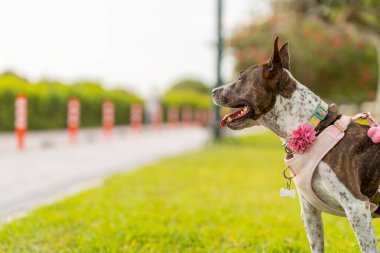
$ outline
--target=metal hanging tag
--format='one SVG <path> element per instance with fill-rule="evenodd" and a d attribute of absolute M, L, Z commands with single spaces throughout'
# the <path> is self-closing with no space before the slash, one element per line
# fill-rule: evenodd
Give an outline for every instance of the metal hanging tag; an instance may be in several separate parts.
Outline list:
<path fill-rule="evenodd" d="M 285 188 L 281 188 L 280 191 L 280 196 L 283 197 L 288 197 L 295 198 L 296 192 L 295 190 L 291 190 L 290 188 L 292 179 L 294 176 L 287 176 L 286 173 L 287 169 L 288 171 L 288 167 L 286 167 L 283 172 L 283 175 L 286 180 L 287 180 L 286 183 L 287 185 L 285 190 Z"/>

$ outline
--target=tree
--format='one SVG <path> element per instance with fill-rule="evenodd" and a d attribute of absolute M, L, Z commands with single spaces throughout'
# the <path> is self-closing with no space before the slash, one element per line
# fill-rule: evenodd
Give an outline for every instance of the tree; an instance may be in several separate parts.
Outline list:
<path fill-rule="evenodd" d="M 181 108 L 186 106 L 190 106 L 194 108 L 198 108 L 209 109 L 211 105 L 210 96 L 211 90 L 209 86 L 202 82 L 198 80 L 192 79 L 185 79 L 175 83 L 163 96 L 163 102 L 166 107 L 172 106 L 176 106 Z"/>
<path fill-rule="evenodd" d="M 271 52 L 273 39 L 278 34 L 281 39 L 290 41 L 291 71 L 296 78 L 327 100 L 335 103 L 352 102 L 361 102 L 375 99 L 376 91 L 376 75 L 377 71 L 375 50 L 369 44 L 351 37 L 344 31 L 327 29 L 318 22 L 308 19 L 301 22 L 287 12 L 277 11 L 270 19 L 260 24 L 253 23 L 242 27 L 231 37 L 230 44 L 236 57 L 236 72 L 243 70 L 249 66 L 267 61 Z M 286 17 L 283 13 L 288 14 Z"/>
<path fill-rule="evenodd" d="M 206 94 L 210 94 L 211 89 L 210 88 L 210 87 L 201 81 L 194 79 L 185 79 L 175 83 L 170 90 L 170 91 L 177 90 L 190 90 L 195 91 Z"/>
<path fill-rule="evenodd" d="M 380 118 L 380 2 L 377 0 L 310 0 L 306 1 L 302 0 L 294 0 L 290 3 L 293 10 L 302 18 L 313 18 L 319 22 L 329 26 L 344 30 L 354 37 L 367 41 L 373 45 L 377 52 L 378 72 L 376 103 L 376 111 L 375 111 L 377 118 Z"/>

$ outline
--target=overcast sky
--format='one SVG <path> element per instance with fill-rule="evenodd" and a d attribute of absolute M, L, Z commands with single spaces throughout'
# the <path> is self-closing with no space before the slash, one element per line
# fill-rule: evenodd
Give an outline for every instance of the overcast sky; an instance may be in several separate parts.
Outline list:
<path fill-rule="evenodd" d="M 34 81 L 44 77 L 69 82 L 85 79 L 99 81 L 110 87 L 126 87 L 144 96 L 149 95 L 152 89 L 163 91 L 174 81 L 184 77 L 196 77 L 208 82 L 214 82 L 215 56 L 215 28 L 216 0 L 47 0 L 0 0 L 0 7 L 0 71 L 12 70 Z M 225 0 L 225 21 L 226 33 L 229 34 L 240 24 L 269 13 L 270 9 L 266 0 Z M 227 56 L 223 73 L 227 79 L 232 75 L 232 57 Z"/>

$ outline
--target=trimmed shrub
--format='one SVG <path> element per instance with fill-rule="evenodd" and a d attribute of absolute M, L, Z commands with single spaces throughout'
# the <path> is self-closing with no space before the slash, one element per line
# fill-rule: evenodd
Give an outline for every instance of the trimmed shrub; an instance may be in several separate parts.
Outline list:
<path fill-rule="evenodd" d="M 115 124 L 117 125 L 129 123 L 130 107 L 132 103 L 143 103 L 143 100 L 134 94 L 121 90 L 107 90 L 101 87 L 101 85 L 96 83 L 79 83 L 72 85 L 66 85 L 56 82 L 43 81 L 33 84 L 22 78 L 11 73 L 6 73 L 0 76 L 0 131 L 10 131 L 14 129 L 14 107 L 16 95 L 22 93 L 28 96 L 28 129 L 37 130 L 66 128 L 67 108 L 67 102 L 72 97 L 77 97 L 81 102 L 81 127 L 93 127 L 100 126 L 102 122 L 102 103 L 106 100 L 111 100 L 115 105 Z"/>
<path fill-rule="evenodd" d="M 164 114 L 164 118 L 167 119 L 167 112 L 169 107 L 172 106 L 178 107 L 181 111 L 185 107 L 190 107 L 194 110 L 195 109 L 210 109 L 212 104 L 211 101 L 211 89 L 204 83 L 200 81 L 191 79 L 185 79 L 176 83 L 164 94 L 163 98 Z"/>

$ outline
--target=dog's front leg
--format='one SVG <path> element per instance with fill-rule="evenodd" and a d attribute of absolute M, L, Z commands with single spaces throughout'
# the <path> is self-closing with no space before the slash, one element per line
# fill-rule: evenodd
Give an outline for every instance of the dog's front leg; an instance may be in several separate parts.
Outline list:
<path fill-rule="evenodd" d="M 311 250 L 314 253 L 319 253 L 324 252 L 324 237 L 323 224 L 321 212 L 314 207 L 300 194 L 301 210 L 301 214 L 302 218 L 306 231 Z"/>
<path fill-rule="evenodd" d="M 311 252 L 316 253 L 324 252 L 323 224 L 321 212 L 313 206 L 300 194 L 301 208 L 301 214 L 304 226 L 305 226 L 307 237 L 309 241 Z"/>
<path fill-rule="evenodd" d="M 360 246 L 361 251 L 371 253 L 379 252 L 377 246 L 375 232 L 372 223 L 370 208 L 369 201 L 363 201 L 358 199 L 347 201 L 349 199 L 344 197 L 342 199 L 342 206 L 345 211 L 350 224 L 354 231 Z"/>

